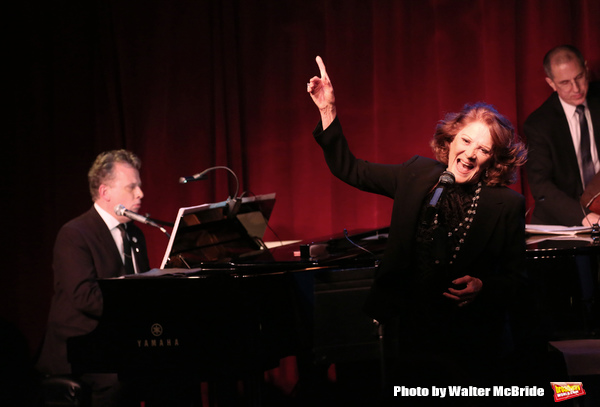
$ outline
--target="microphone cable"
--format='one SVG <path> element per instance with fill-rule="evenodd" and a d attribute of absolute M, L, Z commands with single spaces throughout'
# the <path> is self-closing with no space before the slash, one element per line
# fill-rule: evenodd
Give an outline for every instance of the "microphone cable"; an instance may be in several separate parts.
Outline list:
<path fill-rule="evenodd" d="M 359 245 L 350 239 L 348 232 L 346 228 L 344 228 L 344 235 L 347 240 L 353 245 L 358 248 L 366 252 L 371 255 L 371 256 L 376 257 L 375 254 L 370 251 L 364 247 L 360 245 Z"/>

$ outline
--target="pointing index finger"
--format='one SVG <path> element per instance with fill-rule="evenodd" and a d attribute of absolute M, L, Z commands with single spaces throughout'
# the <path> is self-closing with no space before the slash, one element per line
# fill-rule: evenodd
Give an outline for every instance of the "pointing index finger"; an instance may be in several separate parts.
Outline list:
<path fill-rule="evenodd" d="M 320 72 L 322 78 L 327 77 L 327 74 L 325 66 L 321 57 L 317 55 L 316 59 Z"/>

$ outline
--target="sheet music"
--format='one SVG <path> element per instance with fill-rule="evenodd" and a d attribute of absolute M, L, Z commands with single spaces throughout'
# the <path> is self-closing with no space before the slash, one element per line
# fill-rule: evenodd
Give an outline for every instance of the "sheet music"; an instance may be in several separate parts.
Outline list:
<path fill-rule="evenodd" d="M 566 235 L 542 234 L 535 234 L 527 237 L 526 242 L 528 245 L 545 241 L 580 241 L 589 243 L 593 243 L 593 239 L 589 236 L 584 234 Z"/>
<path fill-rule="evenodd" d="M 526 233 L 530 234 L 545 235 L 561 235 L 574 236 L 578 234 L 582 234 L 591 233 L 592 229 L 591 227 L 581 226 L 571 226 L 549 225 L 527 224 L 525 228 Z"/>
<path fill-rule="evenodd" d="M 178 230 L 180 222 L 185 214 L 195 211 L 203 209 L 207 209 L 224 206 L 225 205 L 224 201 L 219 203 L 211 203 L 190 207 L 183 207 L 179 209 L 171 236 L 166 249 L 160 268 L 163 269 L 168 260 L 174 241 L 176 235 L 176 231 Z"/>
<path fill-rule="evenodd" d="M 201 268 L 187 269 L 176 268 L 168 269 L 159 269 L 155 268 L 146 272 L 137 274 L 129 274 L 121 277 L 128 279 L 142 278 L 153 277 L 176 276 L 186 276 L 191 275 L 198 272 L 202 270 Z"/>

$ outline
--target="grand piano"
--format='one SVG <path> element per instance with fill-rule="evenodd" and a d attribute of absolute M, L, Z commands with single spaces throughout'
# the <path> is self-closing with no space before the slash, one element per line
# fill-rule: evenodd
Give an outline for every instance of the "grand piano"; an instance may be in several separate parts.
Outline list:
<path fill-rule="evenodd" d="M 387 240 L 387 228 L 354 231 L 267 248 L 261 239 L 274 203 L 274 194 L 244 199 L 236 203 L 227 202 L 180 209 L 161 267 L 144 274 L 99 280 L 105 303 L 104 313 L 96 329 L 87 335 L 71 338 L 68 343 L 68 354 L 74 372 L 117 372 L 123 376 L 187 371 L 207 381 L 224 376 L 243 379 L 277 366 L 281 358 L 291 355 L 308 358 L 313 362 L 325 364 L 357 360 L 376 360 L 380 359 L 381 343 L 375 325 L 361 310 Z M 592 239 L 564 240 L 542 239 L 538 238 L 530 241 L 527 253 L 530 263 L 582 253 L 598 254 L 600 246 Z"/>
<path fill-rule="evenodd" d="M 145 375 L 189 372 L 206 381 L 222 377 L 244 379 L 277 366 L 282 358 L 292 355 L 326 363 L 365 358 L 377 359 L 380 346 L 373 323 L 361 310 L 387 239 L 387 229 L 357 231 L 267 248 L 261 240 L 275 200 L 273 194 L 243 199 L 239 203 L 224 202 L 180 209 L 161 267 L 142 274 L 98 280 L 104 299 L 104 314 L 93 332 L 68 340 L 68 356 L 74 373 L 99 372 L 115 372 L 130 377 Z"/>

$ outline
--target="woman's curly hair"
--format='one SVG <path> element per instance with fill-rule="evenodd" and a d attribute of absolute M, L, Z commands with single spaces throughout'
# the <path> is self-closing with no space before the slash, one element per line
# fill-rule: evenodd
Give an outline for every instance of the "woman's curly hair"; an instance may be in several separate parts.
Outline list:
<path fill-rule="evenodd" d="M 518 168 L 524 164 L 527 158 L 527 150 L 524 143 L 516 139 L 514 128 L 508 119 L 502 115 L 491 105 L 481 102 L 473 104 L 466 104 L 460 112 L 447 114 L 437 125 L 433 138 L 430 144 L 438 161 L 448 165 L 449 147 L 455 136 L 466 126 L 474 122 L 480 122 L 488 126 L 493 143 L 491 160 L 488 169 L 482 176 L 482 181 L 489 186 L 508 186 L 516 181 Z"/>

